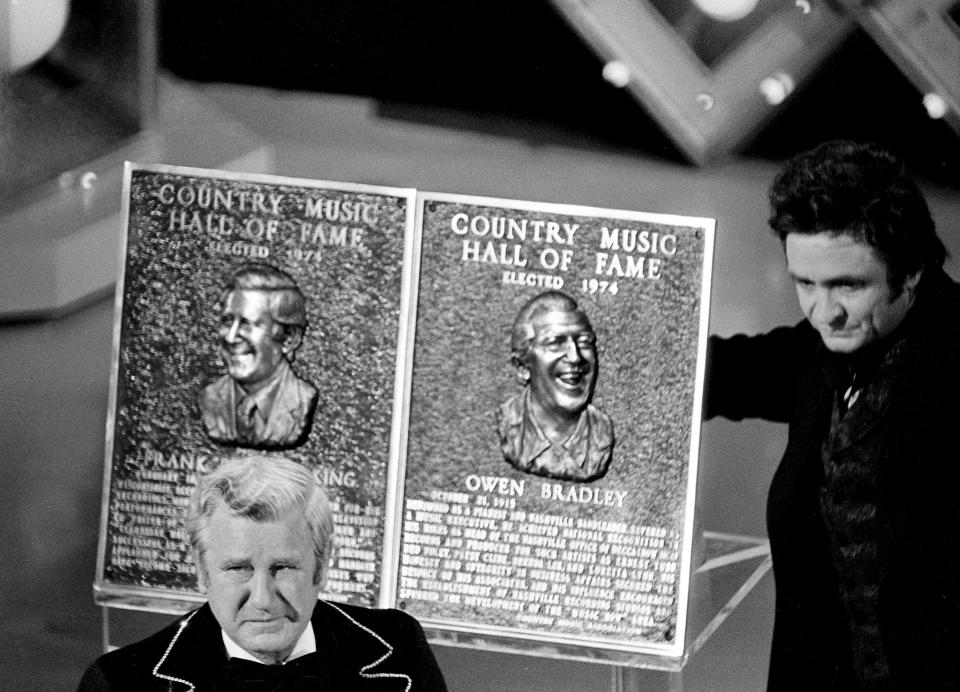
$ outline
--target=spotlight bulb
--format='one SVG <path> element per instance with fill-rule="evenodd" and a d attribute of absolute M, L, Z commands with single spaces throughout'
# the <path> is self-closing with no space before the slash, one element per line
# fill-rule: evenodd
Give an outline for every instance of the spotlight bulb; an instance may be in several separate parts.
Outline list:
<path fill-rule="evenodd" d="M 922 101 L 928 115 L 932 119 L 940 119 L 946 116 L 949 109 L 944 99 L 937 93 L 931 92 L 924 95 Z"/>
<path fill-rule="evenodd" d="M 68 0 L 0 0 L 0 75 L 12 72 L 28 66 L 46 54 L 58 41 L 66 23 L 68 12 Z"/>
<path fill-rule="evenodd" d="M 756 7 L 759 0 L 692 0 L 694 5 L 706 15 L 715 20 L 725 22 L 732 22 L 740 20 L 750 14 Z"/>

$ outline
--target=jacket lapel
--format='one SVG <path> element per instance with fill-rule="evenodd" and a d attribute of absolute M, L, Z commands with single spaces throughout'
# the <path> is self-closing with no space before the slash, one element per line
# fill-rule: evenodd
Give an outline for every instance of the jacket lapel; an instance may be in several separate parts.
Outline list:
<path fill-rule="evenodd" d="M 226 662 L 226 655 L 220 634 L 220 628 L 207 604 L 206 604 L 183 618 L 161 657 L 153 663 L 152 674 L 157 680 L 166 683 L 166 689 L 175 690 L 179 692 L 190 692 L 209 688 L 212 674 Z"/>
<path fill-rule="evenodd" d="M 839 452 L 865 438 L 879 425 L 884 422 L 892 400 L 901 386 L 904 378 L 903 370 L 907 356 L 909 340 L 901 338 L 889 348 L 873 375 L 869 378 L 868 383 L 857 395 L 855 402 L 835 427 L 834 450 Z"/>
<path fill-rule="evenodd" d="M 394 671 L 403 664 L 395 659 L 394 645 L 350 615 L 346 610 L 326 601 L 319 601 L 311 620 L 317 641 L 317 650 L 324 658 L 332 683 L 329 689 L 344 689 L 374 692 L 410 692 L 412 685 L 410 675 Z M 152 675 L 162 687 L 179 692 L 202 692 L 211 688 L 215 673 L 227 660 L 220 633 L 220 628 L 207 604 L 182 618 L 160 658 L 152 663 Z"/>
<path fill-rule="evenodd" d="M 301 422 L 305 416 L 301 393 L 296 377 L 288 365 L 284 370 L 274 399 L 270 408 L 269 416 L 266 420 L 262 437 L 267 440 L 287 440 L 293 436 L 293 432 Z"/>
<path fill-rule="evenodd" d="M 396 661 L 393 644 L 355 619 L 347 612 L 336 604 L 321 600 L 315 609 L 312 620 L 317 641 L 318 651 L 322 653 L 327 649 L 327 661 L 332 674 L 342 679 L 343 689 L 391 692 L 409 692 L 412 686 L 412 679 L 408 674 L 390 671 Z"/>

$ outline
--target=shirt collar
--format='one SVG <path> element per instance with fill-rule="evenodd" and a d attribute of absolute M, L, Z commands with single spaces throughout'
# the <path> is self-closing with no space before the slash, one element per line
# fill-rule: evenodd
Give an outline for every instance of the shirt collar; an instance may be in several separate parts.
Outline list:
<path fill-rule="evenodd" d="M 524 391 L 523 406 L 525 427 L 523 447 L 521 454 L 523 463 L 529 463 L 549 449 L 553 448 L 559 453 L 565 453 L 571 456 L 580 467 L 586 464 L 588 437 L 583 429 L 589 424 L 587 408 L 581 412 L 574 430 L 561 442 L 553 443 L 547 437 L 535 415 L 530 401 L 531 395 L 529 387 Z"/>
<path fill-rule="evenodd" d="M 234 383 L 236 389 L 238 402 L 249 400 L 256 402 L 256 407 L 260 414 L 264 419 L 271 410 L 274 401 L 279 392 L 281 383 L 290 368 L 288 363 L 285 359 L 280 361 L 276 370 L 267 384 L 252 394 L 246 394 L 240 386 Z"/>
<path fill-rule="evenodd" d="M 311 622 L 308 622 L 305 628 L 298 639 L 291 654 L 281 664 L 285 664 L 298 658 L 305 655 L 316 652 L 316 640 L 314 630 Z M 237 658 L 262 663 L 262 662 L 244 649 L 228 636 L 225 631 L 221 627 L 221 633 L 224 644 L 226 648 L 228 658 Z"/>

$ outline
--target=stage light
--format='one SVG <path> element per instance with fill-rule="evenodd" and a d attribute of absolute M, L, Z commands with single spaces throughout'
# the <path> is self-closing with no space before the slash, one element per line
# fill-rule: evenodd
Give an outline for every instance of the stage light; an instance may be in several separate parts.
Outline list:
<path fill-rule="evenodd" d="M 924 95 L 923 99 L 923 103 L 928 115 L 932 119 L 940 119 L 944 118 L 948 111 L 948 107 L 943 97 L 936 93 L 931 92 Z"/>
<path fill-rule="evenodd" d="M 602 75 L 605 80 L 612 85 L 618 88 L 623 88 L 629 84 L 631 76 L 630 71 L 626 64 L 618 60 L 614 60 L 606 63 L 603 68 Z"/>
<path fill-rule="evenodd" d="M 733 22 L 742 19 L 751 13 L 757 6 L 759 0 L 693 0 L 693 4 L 701 11 L 709 17 L 715 20 L 725 22 Z"/>
<path fill-rule="evenodd" d="M 30 65 L 47 53 L 58 41 L 66 23 L 68 12 L 68 0 L 0 0 L 0 75 L 15 71 Z"/>
<path fill-rule="evenodd" d="M 759 90 L 769 104 L 774 106 L 782 103 L 793 91 L 795 84 L 794 80 L 790 75 L 783 72 L 778 72 L 763 79 L 759 84 Z"/>

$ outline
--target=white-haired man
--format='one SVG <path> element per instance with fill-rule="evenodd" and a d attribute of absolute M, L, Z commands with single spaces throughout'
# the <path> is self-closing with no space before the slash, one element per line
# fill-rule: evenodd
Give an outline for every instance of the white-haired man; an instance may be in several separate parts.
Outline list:
<path fill-rule="evenodd" d="M 78 688 L 82 692 L 109 690 L 220 691 L 229 690 L 291 692 L 296 690 L 349 691 L 444 691 L 445 682 L 418 622 L 400 611 L 369 609 L 317 600 L 323 587 L 332 545 L 333 522 L 326 496 L 311 472 L 288 459 L 256 457 L 230 459 L 201 479 L 191 499 L 187 525 L 207 603 L 151 637 L 98 658 L 85 673 Z"/>

